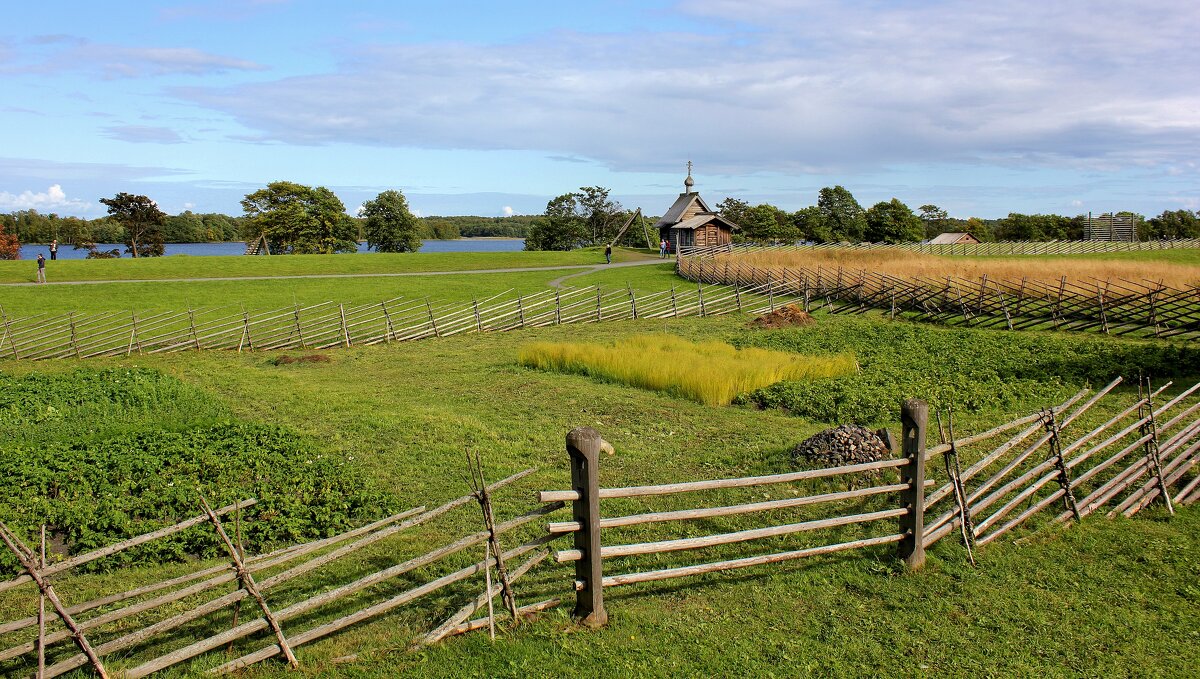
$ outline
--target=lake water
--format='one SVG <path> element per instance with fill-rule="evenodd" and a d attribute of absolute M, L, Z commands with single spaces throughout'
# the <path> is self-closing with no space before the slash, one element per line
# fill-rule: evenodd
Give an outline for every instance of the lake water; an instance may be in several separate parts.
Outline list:
<path fill-rule="evenodd" d="M 524 250 L 524 239 L 494 238 L 463 238 L 455 240 L 425 240 L 418 254 L 430 252 L 507 252 Z M 193 243 L 165 244 L 165 255 L 212 256 L 243 255 L 246 247 L 244 242 L 227 242 L 225 243 Z M 22 245 L 20 250 L 21 260 L 35 260 L 39 252 L 49 259 L 49 245 Z M 87 250 L 75 250 L 73 246 L 60 244 L 58 254 L 59 259 L 86 259 Z M 124 253 L 124 245 L 116 244 L 97 244 L 98 250 L 109 250 L 118 248 Z M 363 254 L 374 254 L 364 243 L 360 243 L 358 253 Z M 122 257 L 130 257 L 123 253 Z"/>

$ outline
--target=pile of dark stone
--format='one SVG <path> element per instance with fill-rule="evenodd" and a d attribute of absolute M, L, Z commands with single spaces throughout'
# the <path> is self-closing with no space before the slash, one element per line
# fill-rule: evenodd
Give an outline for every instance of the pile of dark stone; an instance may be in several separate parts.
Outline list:
<path fill-rule="evenodd" d="M 890 436 L 883 428 L 877 432 L 858 425 L 844 424 L 821 432 L 796 445 L 792 452 L 793 462 L 797 464 L 806 463 L 811 466 L 832 467 L 872 462 L 890 458 L 892 453 L 889 447 Z"/>

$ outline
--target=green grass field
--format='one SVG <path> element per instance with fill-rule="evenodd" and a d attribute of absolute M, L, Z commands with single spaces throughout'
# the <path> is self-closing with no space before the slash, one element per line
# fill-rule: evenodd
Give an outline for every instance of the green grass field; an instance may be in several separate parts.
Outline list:
<path fill-rule="evenodd" d="M 790 471 L 789 447 L 832 423 L 801 416 L 765 397 L 719 408 L 589 377 L 521 368 L 517 355 L 530 341 L 610 343 L 649 332 L 794 351 L 853 351 L 865 358 L 864 377 L 843 377 L 839 393 L 893 394 L 932 388 L 914 378 L 931 357 L 913 347 L 972 352 L 976 369 L 957 371 L 952 395 L 992 394 L 996 380 L 1029 386 L 961 410 L 955 421 L 960 432 L 977 431 L 1059 401 L 1083 384 L 1126 370 L 1147 369 L 1157 380 L 1179 377 L 1171 394 L 1194 382 L 1200 367 L 1190 345 L 1076 335 L 951 329 L 878 319 L 819 315 L 812 328 L 752 330 L 744 317 L 640 321 L 554 327 L 326 352 L 330 362 L 277 365 L 273 355 L 205 352 L 76 362 L 0 363 L 4 378 L 71 376 L 75 370 L 139 366 L 172 378 L 141 400 L 114 399 L 112 408 L 62 401 L 52 414 L 41 401 L 19 401 L 0 414 L 24 413 L 0 453 L 11 456 L 17 443 L 53 449 L 125 436 L 187 430 L 227 422 L 280 427 L 299 436 L 313 455 L 333 455 L 387 499 L 374 514 L 425 503 L 430 507 L 465 492 L 463 452 L 480 451 L 491 480 L 534 466 L 540 471 L 497 495 L 502 520 L 534 508 L 533 491 L 570 486 L 562 437 L 574 426 L 593 425 L 617 450 L 601 462 L 602 484 L 618 486 Z M 1200 510 L 1187 507 L 1171 518 L 1158 508 L 1128 520 L 1090 519 L 1077 528 L 1059 529 L 1037 522 L 980 551 L 976 569 L 953 538 L 937 544 L 923 572 L 906 574 L 884 548 L 609 591 L 610 626 L 600 631 L 579 630 L 569 621 L 571 568 L 547 562 L 516 588 L 522 603 L 563 595 L 569 603 L 490 642 L 485 632 L 459 637 L 415 654 L 404 651 L 411 639 L 444 619 L 479 590 L 474 581 L 297 651 L 307 676 L 390 677 L 558 676 L 585 672 L 601 676 L 1189 676 L 1200 662 L 1200 634 L 1194 620 L 1200 601 Z M 260 309 L 308 299 L 373 300 L 398 295 L 465 298 L 525 285 L 535 288 L 565 272 L 322 280 L 312 289 L 255 287 L 273 282 L 114 284 L 69 287 L 98 308 L 129 308 L 154 287 L 171 290 L 155 306 L 246 303 Z M 339 563 L 319 576 L 267 595 L 279 607 L 478 529 L 477 511 L 462 511 Z M 197 565 L 169 563 L 63 577 L 54 584 L 69 602 L 178 574 Z M 611 573 L 662 567 L 805 546 L 795 535 L 759 545 L 613 561 Z M 443 567 L 426 569 L 295 623 L 303 629 L 480 558 L 463 554 Z M 605 270 L 568 281 L 661 289 L 679 281 L 662 265 Z M 759 499 L 780 489 L 660 498 L 654 510 Z M 674 527 L 694 536 L 808 517 L 802 512 Z M 32 598 L 0 593 L 0 619 L 29 615 Z M 125 668 L 186 642 L 182 637 L 112 660 Z M 163 676 L 192 676 L 226 659 L 214 652 Z M 671 527 L 645 527 L 620 533 L 626 541 L 661 540 Z M 228 612 L 184 631 L 205 634 L 229 627 Z M 272 662 L 248 671 L 247 676 L 293 676 L 282 663 Z M 1079 423 L 1080 432 L 1113 413 L 1100 407 Z M 613 503 L 612 512 L 645 511 L 646 503 Z M 21 676 L 20 664 L 0 662 L 0 676 Z M 334 658 L 357 653 L 356 663 L 336 665 Z M 540 534 L 536 523 L 511 542 Z M 863 534 L 847 528 L 833 537 L 851 539 Z M 889 413 L 880 410 L 878 421 L 896 427 Z M 873 504 L 845 504 L 862 512 Z"/>

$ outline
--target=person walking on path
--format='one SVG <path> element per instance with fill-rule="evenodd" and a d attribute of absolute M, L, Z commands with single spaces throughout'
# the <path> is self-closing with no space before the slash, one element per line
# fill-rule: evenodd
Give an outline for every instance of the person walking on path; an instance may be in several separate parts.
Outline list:
<path fill-rule="evenodd" d="M 38 267 L 37 272 L 37 283 L 46 283 L 45 266 L 46 259 L 40 252 L 37 257 L 37 263 Z"/>
<path fill-rule="evenodd" d="M 665 239 L 660 239 L 660 258 L 666 258 L 667 244 Z"/>
<path fill-rule="evenodd" d="M 55 238 L 50 245 L 49 252 L 50 250 L 50 259 L 53 261 L 57 259 L 58 244 Z"/>
<path fill-rule="evenodd" d="M 612 250 L 611 245 L 607 245 L 604 252 L 606 260 L 606 264 L 611 264 Z"/>

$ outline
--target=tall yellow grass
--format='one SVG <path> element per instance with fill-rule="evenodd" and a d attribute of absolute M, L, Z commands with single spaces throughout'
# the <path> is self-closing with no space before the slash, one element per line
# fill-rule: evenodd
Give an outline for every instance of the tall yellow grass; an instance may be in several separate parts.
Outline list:
<path fill-rule="evenodd" d="M 719 256 L 716 261 L 722 265 L 726 260 L 763 269 L 804 268 L 814 269 L 818 267 L 869 271 L 904 277 L 944 278 L 948 276 L 978 280 L 985 274 L 991 279 L 1058 281 L 1063 275 L 1072 281 L 1104 280 L 1161 281 L 1166 285 L 1181 289 L 1200 284 L 1200 267 L 1168 262 L 1086 259 L 1063 257 L 1034 257 L 1014 258 L 990 256 L 977 258 L 933 255 L 902 250 L 813 249 L 804 251 L 765 251 Z"/>
<path fill-rule="evenodd" d="M 727 405 L 738 395 L 784 380 L 805 380 L 839 376 L 857 372 L 858 366 L 854 355 L 808 356 L 755 348 L 738 349 L 719 341 L 695 343 L 667 334 L 637 335 L 610 345 L 578 343 L 535 343 L 524 346 L 518 354 L 521 365 L 556 371 L 589 375 L 647 389 L 665 391 L 708 405 Z"/>

